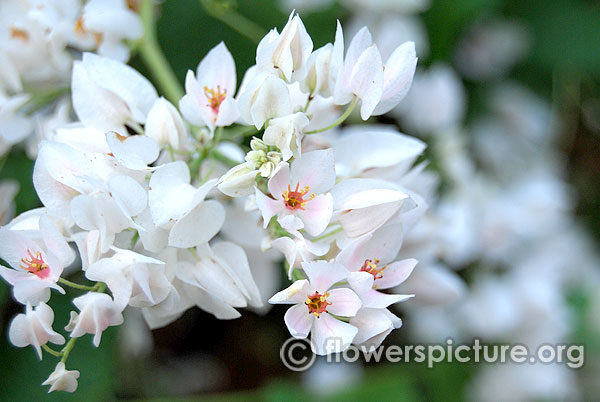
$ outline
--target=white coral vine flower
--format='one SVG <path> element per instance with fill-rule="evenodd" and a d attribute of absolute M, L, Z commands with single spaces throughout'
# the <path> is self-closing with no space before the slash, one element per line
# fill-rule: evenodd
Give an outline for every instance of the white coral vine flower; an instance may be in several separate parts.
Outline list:
<path fill-rule="evenodd" d="M 208 241 L 220 230 L 225 219 L 225 211 L 222 205 L 215 200 L 204 200 L 209 191 L 215 186 L 216 179 L 208 181 L 198 188 L 190 184 L 190 174 L 188 166 L 182 160 L 163 165 L 153 173 L 149 183 L 149 206 L 153 225 L 168 231 L 168 245 L 173 247 L 186 248 L 193 247 Z"/>
<path fill-rule="evenodd" d="M 237 103 L 234 97 L 236 86 L 236 73 L 234 59 L 222 41 L 212 49 L 208 53 L 198 66 L 195 77 L 193 71 L 188 71 L 185 82 L 186 94 L 180 101 L 179 106 L 184 118 L 191 123 L 200 126 L 207 126 L 211 132 L 217 127 L 229 126 L 239 118 L 239 112 Z"/>
<path fill-rule="evenodd" d="M 73 107 L 79 119 L 84 125 L 104 131 L 112 130 L 125 133 L 125 124 L 134 126 L 145 123 L 147 114 L 158 96 L 155 89 L 147 79 L 134 69 L 120 62 L 89 53 L 84 53 L 82 60 L 74 62 L 71 88 L 72 92 Z"/>
<path fill-rule="evenodd" d="M 309 125 L 309 118 L 303 113 L 299 112 L 294 114 L 270 120 L 269 125 L 265 130 L 263 137 L 264 144 L 277 146 L 281 152 L 284 161 L 288 161 L 293 156 L 299 159 L 301 151 L 301 142 L 303 135 L 303 130 Z"/>
<path fill-rule="evenodd" d="M 155 101 L 148 114 L 144 129 L 145 135 L 155 140 L 161 147 L 167 145 L 171 146 L 175 150 L 183 149 L 188 143 L 188 130 L 176 108 L 167 100 L 162 97 Z"/>
<path fill-rule="evenodd" d="M 80 376 L 80 372 L 76 370 L 66 370 L 65 364 L 63 362 L 59 362 L 54 371 L 50 375 L 41 385 L 50 385 L 49 393 L 55 391 L 63 391 L 72 393 L 76 391 L 78 384 L 77 380 Z"/>
<path fill-rule="evenodd" d="M 268 74 L 258 70 L 255 65 L 247 71 L 240 87 L 240 92 L 238 98 L 238 102 L 241 118 L 248 124 L 253 124 L 258 130 L 262 127 L 268 119 L 286 116 L 292 113 L 292 105 L 288 85 L 280 78 L 272 74 Z"/>
<path fill-rule="evenodd" d="M 0 275 L 13 286 L 13 293 L 16 300 L 23 304 L 30 303 L 35 306 L 42 302 L 47 302 L 50 297 L 50 289 L 55 289 L 64 294 L 64 290 L 56 284 L 64 268 L 74 260 L 75 256 L 62 235 L 47 216 L 42 216 L 39 221 L 39 231 L 26 231 L 12 230 L 7 227 L 0 228 L 0 258 L 4 259 L 13 269 L 8 268 L 0 265 Z"/>
<path fill-rule="evenodd" d="M 113 295 L 116 304 L 124 308 L 129 304 L 134 307 L 147 307 L 162 302 L 168 295 L 171 290 L 171 284 L 165 275 L 164 262 L 129 250 L 124 250 L 113 247 L 115 254 L 108 258 L 104 258 L 90 265 L 85 272 L 86 277 L 93 281 L 100 281 L 106 283 Z"/>
<path fill-rule="evenodd" d="M 387 61 L 383 63 L 381 55 L 376 45 L 372 43 L 371 33 L 364 26 L 354 37 L 350 44 L 337 80 L 334 92 L 334 103 L 341 105 L 349 103 L 355 97 L 361 100 L 360 116 L 364 121 L 372 115 L 379 115 L 387 112 L 397 105 L 406 95 L 412 82 L 417 62 L 414 43 L 406 42 L 394 50 Z M 343 37 L 340 30 L 340 41 L 343 45 Z"/>
<path fill-rule="evenodd" d="M 98 54 L 114 59 L 125 62 L 129 59 L 130 52 L 127 44 L 123 43 L 123 39 L 132 40 L 137 40 L 141 38 L 144 32 L 142 22 L 140 18 L 136 13 L 129 9 L 126 1 L 122 0 L 91 0 L 84 6 L 82 15 L 77 21 L 74 28 L 75 34 L 75 38 L 79 41 L 84 41 L 91 42 L 96 45 Z"/>
<path fill-rule="evenodd" d="M 306 338 L 311 333 L 311 345 L 314 352 L 320 355 L 340 352 L 349 346 L 357 333 L 357 328 L 332 316 L 353 317 L 361 306 L 360 298 L 349 288 L 332 288 L 333 285 L 346 279 L 349 273 L 340 263 L 321 261 L 307 262 L 301 264 L 308 278 L 294 282 L 291 286 L 274 295 L 268 302 L 275 304 L 294 304 L 286 313 L 284 319 L 290 333 L 297 338 Z"/>
<path fill-rule="evenodd" d="M 388 289 L 399 285 L 409 277 L 417 263 L 416 259 L 407 259 L 393 262 L 399 251 L 402 241 L 402 232 L 403 228 L 401 224 L 389 224 L 370 234 L 364 235 L 354 240 L 341 250 L 335 260 L 340 263 L 352 272 L 365 272 L 373 276 L 373 289 Z"/>
<path fill-rule="evenodd" d="M 256 64 L 258 68 L 272 74 L 276 74 L 287 81 L 295 80 L 299 79 L 298 75 L 303 71 L 303 67 L 311 53 L 313 48 L 313 43 L 300 17 L 292 12 L 289 17 L 288 21 L 280 34 L 274 28 L 262 39 L 257 48 L 256 59 Z"/>
<path fill-rule="evenodd" d="M 42 359 L 41 345 L 45 345 L 48 341 L 56 344 L 64 344 L 65 340 L 63 336 L 59 334 L 52 329 L 52 324 L 54 320 L 54 313 L 52 309 L 44 303 L 40 303 L 34 310 L 31 305 L 27 302 L 25 314 L 19 314 L 12 320 L 9 330 L 9 338 L 12 344 L 18 347 L 23 347 L 31 345 L 35 348 L 40 359 Z"/>
<path fill-rule="evenodd" d="M 333 197 L 327 192 L 335 182 L 335 172 L 333 154 L 332 149 L 326 149 L 303 154 L 301 158 L 294 160 L 291 166 L 286 162 L 281 163 L 269 181 L 268 186 L 271 198 L 256 188 L 256 203 L 261 211 L 264 221 L 264 228 L 268 225 L 272 217 L 277 215 L 278 221 L 283 228 L 289 231 L 296 231 L 303 228 L 310 235 L 315 236 L 324 231 L 331 219 L 333 208 Z"/>
<path fill-rule="evenodd" d="M 102 332 L 110 326 L 115 326 L 123 324 L 122 308 L 114 302 L 112 298 L 107 294 L 95 292 L 88 292 L 87 294 L 73 299 L 73 303 L 80 311 L 80 313 L 71 312 L 71 319 L 69 323 L 64 329 L 71 332 L 70 336 L 73 338 L 80 337 L 85 334 L 94 334 L 93 343 L 97 348 L 101 340 Z"/>

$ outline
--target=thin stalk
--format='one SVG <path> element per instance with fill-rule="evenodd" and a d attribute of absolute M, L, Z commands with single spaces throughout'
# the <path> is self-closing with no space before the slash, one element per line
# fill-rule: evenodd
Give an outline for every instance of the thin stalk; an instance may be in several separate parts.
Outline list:
<path fill-rule="evenodd" d="M 144 29 L 144 34 L 141 45 L 139 48 L 142 59 L 153 75 L 166 98 L 174 104 L 177 104 L 184 94 L 182 87 L 171 67 L 159 46 L 156 34 L 156 28 L 154 18 L 154 0 L 141 0 L 139 9 Z"/>
<path fill-rule="evenodd" d="M 314 241 L 319 241 L 324 239 L 328 237 L 336 234 L 342 231 L 344 229 L 341 227 L 339 227 L 327 233 L 321 235 L 311 240 Z"/>
<path fill-rule="evenodd" d="M 200 0 L 200 3 L 207 13 L 214 18 L 220 21 L 235 31 L 239 33 L 255 43 L 258 44 L 265 34 L 265 30 L 251 20 L 242 15 L 226 4 L 220 3 L 214 0 Z"/>
<path fill-rule="evenodd" d="M 40 346 L 43 348 L 41 349 L 43 349 L 48 353 L 56 357 L 61 357 L 63 353 L 56 351 L 45 344 Z"/>
<path fill-rule="evenodd" d="M 335 122 L 328 126 L 320 129 L 307 132 L 304 134 L 314 134 L 319 133 L 330 130 L 331 129 L 339 125 L 345 121 L 350 115 L 357 103 L 358 99 L 356 96 L 355 96 L 350 105 L 342 115 Z"/>
<path fill-rule="evenodd" d="M 66 359 L 67 360 L 70 353 L 74 347 L 76 342 L 77 338 L 71 338 L 64 348 L 61 353 L 62 355 L 61 361 L 62 363 L 66 363 Z"/>
<path fill-rule="evenodd" d="M 61 277 L 58 280 L 58 282 L 66 286 L 81 290 L 94 291 L 98 290 L 96 286 L 92 287 L 92 286 L 83 285 L 72 282 Z"/>

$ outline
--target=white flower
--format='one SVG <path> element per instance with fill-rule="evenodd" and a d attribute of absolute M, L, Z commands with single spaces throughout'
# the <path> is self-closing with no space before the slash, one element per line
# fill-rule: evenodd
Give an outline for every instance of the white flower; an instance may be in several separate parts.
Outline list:
<path fill-rule="evenodd" d="M 298 113 L 282 117 L 271 119 L 263 135 L 264 144 L 277 146 L 282 153 L 283 161 L 287 161 L 293 156 L 299 159 L 301 152 L 301 142 L 303 135 L 303 131 L 309 123 L 309 120 L 304 113 Z"/>
<path fill-rule="evenodd" d="M 308 34 L 300 17 L 292 12 L 289 17 L 288 21 L 280 34 L 278 34 L 276 29 L 271 30 L 261 41 L 257 47 L 256 60 L 256 66 L 260 69 L 273 74 L 277 74 L 286 81 L 297 80 L 298 76 L 311 53 L 313 48 L 312 40 Z"/>
<path fill-rule="evenodd" d="M 35 306 L 42 302 L 47 302 L 50 297 L 50 288 L 55 289 L 64 294 L 64 290 L 56 284 L 64 268 L 74 260 L 75 256 L 62 235 L 56 228 L 48 216 L 42 216 L 39 220 L 39 231 L 13 230 L 6 227 L 0 228 L 0 258 L 4 259 L 14 270 L 0 265 L 0 275 L 13 286 L 13 293 L 16 300 L 23 304 L 30 303 Z"/>
<path fill-rule="evenodd" d="M 42 302 L 33 310 L 31 304 L 27 303 L 25 314 L 19 314 L 12 320 L 9 330 L 9 338 L 12 344 L 18 347 L 24 347 L 30 345 L 34 346 L 40 359 L 42 359 L 41 345 L 45 345 L 48 341 L 57 344 L 64 344 L 65 340 L 63 336 L 59 334 L 52 329 L 52 325 L 54 320 L 54 312 L 49 306 Z"/>
<path fill-rule="evenodd" d="M 266 120 L 278 117 L 286 116 L 292 113 L 292 109 L 289 89 L 285 82 L 276 76 L 259 71 L 256 67 L 252 67 L 247 71 L 240 88 L 238 102 L 240 113 L 243 120 L 248 124 L 253 124 L 258 130 L 262 127 Z"/>
<path fill-rule="evenodd" d="M 190 174 L 188 166 L 182 160 L 163 165 L 153 173 L 149 183 L 149 205 L 153 226 L 168 230 L 168 245 L 175 247 L 186 248 L 193 247 L 209 240 L 220 230 L 225 218 L 225 211 L 221 204 L 214 200 L 204 200 L 205 196 L 215 185 L 216 179 L 210 180 L 198 188 L 190 184 Z"/>
<path fill-rule="evenodd" d="M 140 17 L 127 7 L 127 2 L 123 0 L 90 0 L 84 7 L 82 15 L 77 21 L 74 30 L 74 39 L 85 47 L 90 48 L 90 44 L 97 49 L 98 54 L 124 62 L 129 59 L 129 48 L 127 44 L 122 43 L 124 39 L 131 40 L 136 40 L 141 38 L 143 34 L 143 27 Z"/>
<path fill-rule="evenodd" d="M 126 133 L 125 124 L 137 125 L 145 123 L 148 112 L 158 97 L 156 91 L 150 82 L 136 70 L 120 62 L 89 53 L 84 53 L 82 61 L 75 62 L 73 66 L 72 89 L 73 107 L 80 121 L 85 125 L 104 131 L 112 130 L 122 133 Z"/>
<path fill-rule="evenodd" d="M 73 299 L 73 303 L 80 311 L 80 313 L 71 312 L 71 319 L 69 323 L 64 329 L 71 332 L 70 336 L 73 338 L 79 337 L 87 333 L 94 334 L 93 343 L 97 348 L 101 340 L 102 332 L 110 326 L 115 326 L 123 324 L 122 308 L 114 302 L 112 298 L 107 294 L 95 292 L 87 292 L 89 293 Z"/>
<path fill-rule="evenodd" d="M 349 288 L 331 288 L 334 284 L 347 278 L 348 272 L 341 264 L 316 261 L 302 264 L 308 279 L 295 281 L 290 287 L 274 295 L 268 302 L 275 304 L 295 304 L 286 313 L 284 318 L 286 325 L 292 336 L 299 338 L 305 338 L 312 332 L 311 347 L 315 353 L 321 355 L 339 352 L 347 348 L 354 338 L 357 332 L 356 327 L 334 318 L 331 314 L 346 317 L 353 317 L 361 306 L 360 298 Z"/>
<path fill-rule="evenodd" d="M 285 162 L 281 163 L 278 169 L 269 181 L 268 185 L 271 197 L 256 189 L 256 202 L 263 216 L 265 228 L 269 223 L 271 218 L 278 215 L 278 221 L 284 229 L 291 231 L 304 228 L 311 235 L 315 236 L 323 232 L 329 223 L 333 209 L 333 197 L 327 191 L 334 185 L 335 177 L 333 151 L 330 149 L 305 153 L 301 158 L 294 160 L 291 167 Z"/>
<path fill-rule="evenodd" d="M 169 145 L 176 150 L 184 148 L 187 144 L 188 140 L 188 131 L 177 109 L 168 101 L 162 97 L 155 101 L 149 112 L 144 129 L 145 135 L 153 139 L 161 146 Z"/>
<path fill-rule="evenodd" d="M 375 230 L 382 226 L 399 211 L 409 196 L 391 183 L 382 180 L 372 179 L 348 179 L 337 184 L 332 190 L 332 194 L 335 201 L 334 208 L 338 220 L 349 237 L 356 237 Z"/>
<path fill-rule="evenodd" d="M 382 168 L 396 168 L 397 174 L 407 172 L 417 158 L 424 150 L 426 145 L 421 140 L 400 133 L 391 126 L 375 125 L 361 125 L 345 128 L 339 138 L 333 141 L 333 145 L 336 167 L 336 173 L 338 177 L 366 177 L 379 178 L 383 175 Z"/>
<path fill-rule="evenodd" d="M 343 66 L 337 79 L 334 94 L 335 103 L 341 105 L 349 103 L 356 95 L 362 102 L 360 112 L 361 118 L 365 120 L 372 115 L 377 115 L 385 113 L 397 105 L 407 93 L 411 85 L 417 63 L 414 42 L 406 42 L 395 49 L 384 65 L 378 48 L 372 43 L 371 34 L 365 26 L 354 37 L 347 51 Z M 340 30 L 340 40 L 343 44 L 343 37 Z"/>
<path fill-rule="evenodd" d="M 54 371 L 50 375 L 41 385 L 50 385 L 49 393 L 55 391 L 75 392 L 78 385 L 77 380 L 80 376 L 80 372 L 76 370 L 66 370 L 64 362 L 59 362 Z"/>
<path fill-rule="evenodd" d="M 193 124 L 200 126 L 207 126 L 211 132 L 217 127 L 229 126 L 238 119 L 239 113 L 236 101 L 234 97 L 236 86 L 236 72 L 233 58 L 223 42 L 222 42 L 208 52 L 208 53 L 198 66 L 196 76 L 192 71 L 188 71 L 185 82 L 186 94 L 180 101 L 179 106 L 184 118 Z"/>
<path fill-rule="evenodd" d="M 94 263 L 88 267 L 85 274 L 87 278 L 93 281 L 100 281 L 106 283 L 113 295 L 116 304 L 123 308 L 128 304 L 134 307 L 145 307 L 157 304 L 164 300 L 171 290 L 171 284 L 165 275 L 164 262 L 132 251 L 112 248 L 117 252 L 109 258 L 104 258 Z"/>
<path fill-rule="evenodd" d="M 396 111 L 396 115 L 400 116 L 410 127 L 423 133 L 438 132 L 450 129 L 461 122 L 464 116 L 466 107 L 466 93 L 460 78 L 449 66 L 440 64 L 432 66 L 428 71 L 417 73 L 414 82 L 405 102 L 401 103 Z"/>
<path fill-rule="evenodd" d="M 388 289 L 397 286 L 408 278 L 417 263 L 416 259 L 409 259 L 392 262 L 398 254 L 403 238 L 403 228 L 401 224 L 389 224 L 372 233 L 366 234 L 354 240 L 341 250 L 335 260 L 352 272 L 359 272 L 371 274 L 374 289 Z"/>

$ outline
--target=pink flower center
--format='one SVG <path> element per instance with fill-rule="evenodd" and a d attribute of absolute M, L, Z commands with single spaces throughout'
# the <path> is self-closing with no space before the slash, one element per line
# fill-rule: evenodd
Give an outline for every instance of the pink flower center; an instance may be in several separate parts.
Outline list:
<path fill-rule="evenodd" d="M 381 267 L 383 268 L 377 268 L 380 261 L 377 259 L 367 259 L 364 263 L 360 270 L 362 272 L 367 272 L 373 275 L 375 279 L 379 279 L 383 277 L 383 276 L 382 272 L 388 267 L 386 266 Z"/>
<path fill-rule="evenodd" d="M 309 314 L 313 314 L 318 318 L 321 313 L 326 312 L 327 305 L 331 305 L 326 298 L 330 295 L 327 292 L 323 295 L 319 294 L 319 292 L 316 292 L 312 295 L 308 296 L 305 302 L 306 306 L 307 304 Z"/>
<path fill-rule="evenodd" d="M 288 184 L 288 190 L 284 191 L 282 195 L 285 203 L 286 208 L 293 210 L 301 209 L 304 210 L 305 204 L 313 199 L 317 196 L 313 193 L 306 199 L 302 198 L 307 195 L 310 189 L 309 186 L 305 186 L 300 192 L 299 187 L 300 183 L 297 183 L 296 188 L 293 192 Z"/>
<path fill-rule="evenodd" d="M 36 252 L 35 256 L 29 248 L 27 251 L 28 257 L 21 258 L 22 268 L 35 275 L 42 279 L 46 278 L 50 273 L 49 265 L 44 261 L 42 256 L 40 252 Z"/>
<path fill-rule="evenodd" d="M 225 100 L 227 91 L 227 89 L 221 90 L 220 85 L 217 85 L 216 90 L 211 88 L 210 89 L 206 86 L 204 86 L 204 93 L 208 101 L 207 105 L 211 108 L 216 115 L 218 114 L 221 103 Z M 216 116 L 214 119 L 216 120 Z"/>

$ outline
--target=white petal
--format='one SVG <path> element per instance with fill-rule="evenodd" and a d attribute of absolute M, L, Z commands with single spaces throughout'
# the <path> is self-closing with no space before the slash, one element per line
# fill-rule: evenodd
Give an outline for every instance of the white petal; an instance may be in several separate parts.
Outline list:
<path fill-rule="evenodd" d="M 310 191 L 319 194 L 323 193 L 331 189 L 335 183 L 335 176 L 334 157 L 333 150 L 331 148 L 324 150 L 318 150 L 302 154 L 302 156 L 294 161 L 291 166 L 291 181 L 294 186 L 298 181 L 302 187 L 309 185 Z"/>
<path fill-rule="evenodd" d="M 174 224 L 171 230 L 168 241 L 170 246 L 181 248 L 188 248 L 196 246 L 202 243 L 207 242 L 219 232 L 225 220 L 225 211 L 222 205 L 213 199 L 202 203 L 187 214 Z"/>
<path fill-rule="evenodd" d="M 375 286 L 379 289 L 386 289 L 397 286 L 403 282 L 409 277 L 418 261 L 415 259 L 405 259 L 405 260 L 394 262 L 386 267 L 382 274 L 382 278 L 376 279 Z"/>
<path fill-rule="evenodd" d="M 332 314 L 340 316 L 349 317 L 354 316 L 360 308 L 362 304 L 359 297 L 351 289 L 345 288 L 341 288 L 337 289 L 333 289 L 329 291 L 330 296 L 326 299 L 332 304 L 327 307 L 327 311 Z"/>
<path fill-rule="evenodd" d="M 284 320 L 288 329 L 293 337 L 300 338 L 306 338 L 311 328 L 313 321 L 317 319 L 316 317 L 309 312 L 307 306 L 303 303 L 297 304 L 288 309 L 284 317 Z"/>
<path fill-rule="evenodd" d="M 149 165 L 157 159 L 159 154 L 159 148 L 155 140 L 147 136 L 141 135 L 137 135 L 125 137 L 113 131 L 106 133 L 106 139 L 112 153 L 119 162 L 128 169 L 137 170 L 147 170 Z"/>
<path fill-rule="evenodd" d="M 268 300 L 269 303 L 274 304 L 303 304 L 309 294 L 310 290 L 309 280 L 299 280 L 294 282 L 287 288 L 277 293 Z"/>
<path fill-rule="evenodd" d="M 311 339 L 311 347 L 314 353 L 319 355 L 323 355 L 340 352 L 346 349 L 351 343 L 358 331 L 356 327 L 336 319 L 324 312 L 318 319 L 313 320 L 313 325 Z"/>
<path fill-rule="evenodd" d="M 347 278 L 350 273 L 341 264 L 319 260 L 320 261 L 306 262 L 302 262 L 302 267 L 306 274 L 310 282 L 311 288 L 320 293 L 323 294 L 334 284 Z"/>

